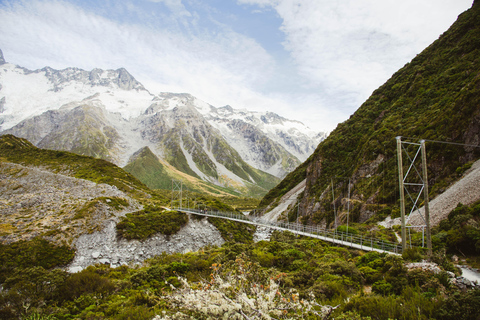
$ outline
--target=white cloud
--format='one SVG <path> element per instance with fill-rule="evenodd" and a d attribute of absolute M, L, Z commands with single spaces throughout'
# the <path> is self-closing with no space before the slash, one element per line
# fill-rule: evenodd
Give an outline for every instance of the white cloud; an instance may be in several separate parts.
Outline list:
<path fill-rule="evenodd" d="M 235 32 L 226 23 L 215 22 L 215 15 L 222 11 L 210 10 L 211 14 L 204 14 L 184 5 L 195 2 L 198 7 L 203 1 L 193 0 L 184 3 L 180 0 L 136 0 L 97 3 L 99 10 L 82 8 L 69 2 L 74 0 L 4 0 L 0 5 L 0 45 L 6 60 L 31 69 L 41 68 L 48 65 L 54 68 L 78 67 L 88 70 L 98 67 L 103 69 L 125 67 L 129 72 L 153 92 L 162 91 L 187 92 L 217 106 L 229 104 L 236 108 L 273 111 L 290 118 L 297 119 L 318 130 L 332 130 L 338 122 L 343 121 L 380 85 L 392 74 L 432 42 L 453 23 L 457 15 L 471 5 L 471 0 L 251 0 L 236 0 L 239 4 L 252 6 L 253 15 L 258 16 L 258 10 L 274 11 L 284 20 L 281 29 L 285 37 L 283 45 L 289 56 L 280 58 L 275 53 L 271 54 L 253 39 Z"/>
<path fill-rule="evenodd" d="M 324 95 L 330 107 L 348 108 L 352 112 L 370 95 L 372 91 L 382 84 L 396 71 L 432 42 L 454 22 L 457 15 L 471 5 L 471 0 L 406 0 L 400 1 L 390 0 L 237 0 L 242 4 L 258 5 L 260 8 L 273 7 L 284 21 L 281 28 L 287 38 L 283 44 L 290 53 L 302 77 L 308 79 L 307 83 L 310 88 L 320 90 L 319 94 Z"/>
<path fill-rule="evenodd" d="M 147 1 L 157 3 L 162 3 L 174 13 L 179 16 L 185 16 L 190 17 L 191 13 L 187 11 L 181 0 L 145 0 Z"/>
<path fill-rule="evenodd" d="M 124 67 L 140 81 L 156 90 L 189 92 L 211 103 L 219 103 L 235 105 L 235 101 L 248 101 L 252 96 L 256 96 L 254 88 L 267 80 L 271 73 L 274 62 L 267 52 L 253 40 L 229 30 L 219 33 L 196 36 L 165 29 L 115 22 L 62 1 L 48 1 L 31 0 L 10 3 L 0 8 L 0 43 L 7 61 L 32 69 L 40 68 L 46 65 L 59 69 L 74 66 L 89 70 L 98 67 L 106 69 Z"/>

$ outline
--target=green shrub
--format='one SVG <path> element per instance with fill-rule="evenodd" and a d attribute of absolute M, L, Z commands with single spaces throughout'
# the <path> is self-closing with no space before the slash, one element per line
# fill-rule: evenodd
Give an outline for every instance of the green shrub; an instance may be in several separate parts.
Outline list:
<path fill-rule="evenodd" d="M 262 267 L 273 267 L 275 263 L 275 255 L 269 252 L 266 252 L 262 249 L 258 248 L 253 250 L 252 255 L 255 260 L 259 262 Z"/>
<path fill-rule="evenodd" d="M 175 211 L 167 211 L 163 209 L 151 207 L 139 212 L 128 214 L 120 219 L 122 220 L 117 225 L 117 234 L 121 237 L 128 239 L 136 239 L 143 240 L 157 233 L 161 233 L 165 235 L 172 235 L 179 231 L 181 227 L 185 225 L 188 221 L 188 217 L 186 214 Z"/>
<path fill-rule="evenodd" d="M 336 230 L 342 232 L 347 233 L 348 230 L 348 235 L 349 234 L 358 234 L 359 232 L 356 228 L 349 226 L 347 230 L 347 225 L 339 225 Z"/>
<path fill-rule="evenodd" d="M 63 298 L 68 300 L 72 300 L 86 294 L 109 294 L 115 290 L 115 286 L 113 282 L 109 279 L 98 274 L 93 267 L 89 267 L 80 272 L 72 274 L 68 277 L 64 283 L 62 290 L 61 288 Z"/>
<path fill-rule="evenodd" d="M 52 315 L 44 315 L 35 312 L 23 318 L 22 320 L 56 320 L 56 318 Z"/>
<path fill-rule="evenodd" d="M 243 243 L 249 243 L 253 242 L 253 235 L 256 231 L 256 227 L 252 225 L 234 221 L 225 219 L 219 218 L 208 217 L 208 221 L 212 224 L 218 229 L 221 234 L 223 239 L 228 242 Z"/>
<path fill-rule="evenodd" d="M 19 315 L 27 311 L 24 307 L 27 306 L 32 311 L 54 301 L 60 296 L 59 292 L 67 276 L 67 272 L 57 269 L 51 271 L 47 270 L 42 267 L 37 266 L 35 267 L 20 269 L 15 269 L 11 276 L 6 279 L 3 285 L 5 295 L 1 294 L 3 299 L 0 299 L 0 313 L 9 312 L 18 315 L 12 318 L 18 318 Z"/>
<path fill-rule="evenodd" d="M 37 266 L 47 269 L 67 265 L 74 257 L 74 250 L 66 246 L 58 246 L 42 238 L 35 238 L 28 241 L 20 241 L 9 244 L 0 244 L 0 283 L 4 281 L 7 276 L 13 272 L 17 268 L 21 269 L 25 268 L 29 268 Z"/>
<path fill-rule="evenodd" d="M 407 274 L 407 279 L 409 284 L 411 285 L 418 286 L 422 287 L 421 286 L 425 285 L 428 281 L 430 279 L 434 276 L 432 272 L 427 271 L 423 270 L 420 268 L 414 268 L 416 269 L 409 270 Z"/>
<path fill-rule="evenodd" d="M 347 291 L 340 281 L 321 281 L 315 283 L 312 287 L 312 291 L 316 298 L 322 301 L 333 300 L 340 298 L 345 299 L 348 295 Z"/>
<path fill-rule="evenodd" d="M 388 283 L 384 280 L 379 280 L 372 285 L 372 292 L 374 292 L 384 296 L 391 295 L 389 294 L 393 293 L 393 286 L 389 283 Z"/>
<path fill-rule="evenodd" d="M 363 266 L 358 269 L 364 279 L 366 283 L 371 284 L 379 280 L 380 280 L 381 276 L 382 276 L 380 272 L 368 266 Z"/>
<path fill-rule="evenodd" d="M 402 258 L 406 261 L 414 262 L 418 262 L 422 260 L 424 257 L 422 254 L 422 253 L 420 248 L 412 247 L 413 248 L 408 248 L 404 250 L 402 254 Z"/>
<path fill-rule="evenodd" d="M 354 312 L 363 317 L 370 317 L 375 320 L 396 319 L 418 319 L 422 320 L 437 319 L 436 314 L 439 307 L 442 303 L 442 299 L 431 299 L 425 296 L 418 287 L 405 287 L 400 296 L 390 295 L 384 296 L 374 294 L 354 297 L 342 307 L 341 311 L 349 311 Z"/>
<path fill-rule="evenodd" d="M 155 314 L 155 312 L 150 308 L 144 305 L 138 305 L 140 306 L 135 306 L 131 308 L 127 308 L 113 318 L 113 319 L 118 320 L 141 320 L 150 319 L 154 318 Z"/>
<path fill-rule="evenodd" d="M 461 292 L 456 292 L 445 300 L 445 302 L 438 310 L 436 319 L 441 320 L 463 320 L 478 319 L 480 307 L 480 290 L 468 290 L 470 291 L 459 293 Z"/>
<path fill-rule="evenodd" d="M 356 312 L 350 311 L 348 311 L 346 312 L 334 317 L 336 318 L 333 319 L 340 320 L 370 320 L 373 318 L 369 317 L 363 317 L 359 314 Z"/>

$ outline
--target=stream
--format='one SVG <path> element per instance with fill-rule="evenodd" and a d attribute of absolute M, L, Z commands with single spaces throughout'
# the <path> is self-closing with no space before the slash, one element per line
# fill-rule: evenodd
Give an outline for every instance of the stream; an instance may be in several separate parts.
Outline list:
<path fill-rule="evenodd" d="M 458 265 L 462 272 L 462 277 L 463 277 L 473 282 L 476 281 L 479 285 L 480 283 L 480 272 L 472 270 L 463 266 Z"/>

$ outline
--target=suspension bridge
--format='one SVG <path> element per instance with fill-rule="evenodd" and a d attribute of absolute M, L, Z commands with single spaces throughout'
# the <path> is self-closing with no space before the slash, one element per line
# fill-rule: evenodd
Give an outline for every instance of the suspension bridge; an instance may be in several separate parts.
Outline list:
<path fill-rule="evenodd" d="M 185 213 L 220 218 L 272 229 L 291 232 L 295 234 L 318 239 L 335 244 L 362 250 L 394 254 L 398 255 L 407 248 L 406 228 L 422 228 L 423 234 L 426 230 L 428 254 L 431 254 L 432 247 L 431 243 L 428 186 L 425 142 L 441 143 L 476 148 L 480 146 L 450 142 L 421 139 L 418 143 L 402 141 L 402 136 L 396 137 L 397 145 L 397 156 L 399 180 L 401 220 L 401 244 L 362 235 L 342 232 L 335 229 L 331 230 L 317 226 L 278 221 L 270 221 L 257 217 L 230 212 L 209 211 L 182 207 L 182 182 L 172 180 L 172 205 L 175 199 L 179 200 L 179 206 L 174 209 Z M 425 224 L 413 226 L 405 226 L 410 217 L 416 210 L 421 216 Z M 405 191 L 412 202 L 410 212 L 407 217 L 405 210 Z M 424 217 L 420 212 L 420 202 L 422 193 L 424 197 Z M 403 161 L 405 153 L 408 163 L 406 175 L 403 170 Z M 335 197 L 332 179 L 332 194 L 336 226 Z M 418 182 L 407 179 L 412 172 L 416 174 Z M 417 148 L 416 152 L 408 151 L 405 145 L 411 145 Z M 417 169 L 416 161 L 421 157 L 421 169 Z M 408 190 L 411 186 L 420 190 L 414 191 Z M 349 181 L 349 199 L 350 197 L 350 179 Z"/>
<path fill-rule="evenodd" d="M 398 255 L 402 253 L 402 245 L 397 243 L 390 242 L 372 237 L 342 232 L 334 230 L 330 230 L 316 226 L 304 225 L 299 223 L 295 223 L 276 221 L 276 222 L 264 220 L 258 217 L 254 217 L 247 215 L 231 212 L 212 211 L 195 209 L 191 208 L 177 207 L 175 210 L 185 213 L 199 215 L 209 217 L 220 218 L 254 225 L 258 227 L 264 227 L 282 231 L 289 231 L 295 234 L 318 239 L 339 245 L 366 251 L 373 251 Z"/>

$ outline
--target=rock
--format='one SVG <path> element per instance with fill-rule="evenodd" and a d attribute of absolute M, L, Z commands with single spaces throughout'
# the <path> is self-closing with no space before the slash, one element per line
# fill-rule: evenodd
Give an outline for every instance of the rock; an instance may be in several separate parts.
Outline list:
<path fill-rule="evenodd" d="M 77 273 L 83 270 L 83 268 L 79 266 L 74 266 L 76 267 L 70 267 L 68 270 L 69 273 Z"/>
<path fill-rule="evenodd" d="M 437 264 L 433 263 L 425 262 L 419 262 L 415 263 L 410 263 L 405 265 L 407 269 L 411 269 L 420 268 L 423 270 L 430 271 L 436 274 L 440 273 L 441 271 Z"/>
<path fill-rule="evenodd" d="M 6 62 L 3 55 L 3 53 L 0 49 L 0 65 L 5 64 Z"/>
<path fill-rule="evenodd" d="M 75 267 L 79 266 L 85 268 L 96 263 L 108 263 L 113 267 L 124 265 L 141 263 L 146 259 L 162 253 L 185 252 L 196 251 L 207 245 L 212 245 L 221 246 L 224 242 L 219 231 L 214 226 L 207 222 L 190 219 L 188 223 L 176 234 L 167 237 L 161 234 L 157 234 L 150 238 L 143 241 L 134 240 L 118 239 L 116 235 L 116 220 L 112 218 L 111 220 L 106 221 L 102 231 L 89 234 L 84 234 L 79 237 L 75 243 L 76 249 L 76 256 L 70 267 Z"/>
<path fill-rule="evenodd" d="M 457 283 L 459 283 L 463 284 L 468 287 L 472 287 L 473 285 L 471 281 L 463 277 L 457 277 Z"/>

